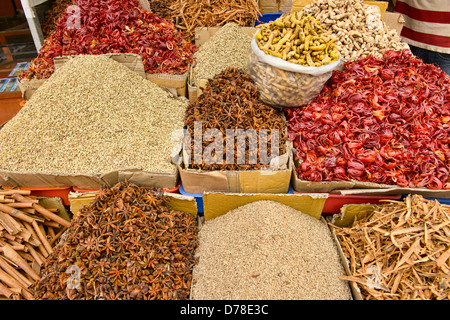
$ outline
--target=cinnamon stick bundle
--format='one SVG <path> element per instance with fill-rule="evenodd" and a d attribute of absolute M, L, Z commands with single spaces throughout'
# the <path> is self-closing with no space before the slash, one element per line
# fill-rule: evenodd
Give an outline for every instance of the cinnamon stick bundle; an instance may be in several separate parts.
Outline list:
<path fill-rule="evenodd" d="M 30 190 L 0 190 L 0 298 L 13 299 L 22 299 L 33 300 L 31 288 L 36 281 L 40 280 L 40 269 L 46 259 L 53 251 L 53 247 L 58 239 L 71 223 L 57 215 L 58 210 L 45 208 L 40 205 L 38 199 L 30 196 Z"/>
<path fill-rule="evenodd" d="M 428 200 L 419 195 L 409 195 L 402 201 L 389 201 L 385 204 L 375 206 L 373 213 L 354 223 L 351 227 L 339 227 L 331 225 L 348 260 L 351 275 L 341 278 L 358 283 L 363 298 L 367 300 L 450 300 L 450 207 L 442 204 L 435 200 Z"/>

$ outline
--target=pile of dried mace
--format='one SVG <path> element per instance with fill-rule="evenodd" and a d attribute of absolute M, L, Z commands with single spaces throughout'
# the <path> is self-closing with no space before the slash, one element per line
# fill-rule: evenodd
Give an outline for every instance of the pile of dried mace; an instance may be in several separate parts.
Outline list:
<path fill-rule="evenodd" d="M 44 265 L 41 280 L 35 285 L 35 299 L 71 299 L 92 300 L 96 299 L 117 300 L 177 300 L 188 299 L 192 277 L 192 269 L 195 261 L 194 252 L 198 245 L 198 225 L 194 215 L 174 210 L 166 205 L 167 198 L 159 189 L 136 186 L 123 181 L 112 187 L 100 190 L 95 199 L 89 206 L 85 206 L 74 216 L 73 223 Z"/>

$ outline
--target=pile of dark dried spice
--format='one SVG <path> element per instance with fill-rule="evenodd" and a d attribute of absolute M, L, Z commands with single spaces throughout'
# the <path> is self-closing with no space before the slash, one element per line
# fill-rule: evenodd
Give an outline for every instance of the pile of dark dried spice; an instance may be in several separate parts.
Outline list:
<path fill-rule="evenodd" d="M 138 186 L 125 182 L 121 182 L 110 188 L 101 189 L 92 203 L 81 208 L 74 216 L 71 226 L 42 268 L 42 278 L 35 286 L 35 299 L 58 300 L 64 299 L 93 300 L 101 299 L 110 300 L 180 300 L 189 299 L 193 265 L 196 261 L 194 253 L 198 245 L 198 226 L 196 218 L 191 214 L 173 210 L 167 204 L 168 198 L 158 189 Z"/>
<path fill-rule="evenodd" d="M 259 100 L 259 92 L 252 78 L 241 69 L 234 67 L 228 67 L 208 81 L 197 100 L 189 105 L 186 111 L 185 123 L 191 139 L 191 154 L 189 168 L 205 170 L 251 170 L 266 169 L 270 167 L 270 159 L 286 153 L 286 127 L 282 111 L 265 104 Z M 221 148 L 221 152 L 211 152 L 211 160 L 204 156 L 208 149 L 212 149 L 212 143 Z M 207 136 L 208 129 L 221 131 L 219 139 Z M 201 123 L 202 143 L 195 143 L 200 140 L 196 133 L 196 124 L 199 128 Z M 203 155 L 201 164 L 196 155 Z M 237 138 L 242 137 L 247 133 L 246 139 Z M 185 151 L 190 148 L 185 145 Z"/>

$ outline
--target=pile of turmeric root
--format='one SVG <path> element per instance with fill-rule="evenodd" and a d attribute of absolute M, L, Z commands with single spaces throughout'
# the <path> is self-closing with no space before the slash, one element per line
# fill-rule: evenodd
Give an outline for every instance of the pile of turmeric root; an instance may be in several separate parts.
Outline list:
<path fill-rule="evenodd" d="M 289 15 L 282 16 L 275 20 L 260 25 L 255 37 L 258 47 L 265 53 L 280 58 L 289 62 L 307 66 L 314 66 L 316 67 L 328 64 L 339 59 L 339 53 L 335 45 L 335 38 L 320 25 L 317 20 L 308 13 L 296 12 Z"/>

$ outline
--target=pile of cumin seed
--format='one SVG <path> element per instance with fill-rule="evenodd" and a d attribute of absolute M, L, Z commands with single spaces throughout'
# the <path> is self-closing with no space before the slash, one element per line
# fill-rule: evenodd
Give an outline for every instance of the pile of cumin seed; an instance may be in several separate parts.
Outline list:
<path fill-rule="evenodd" d="M 105 56 L 82 55 L 73 58 L 62 66 L 37 90 L 17 115 L 8 122 L 0 131 L 0 169 L 18 172 L 37 172 L 53 174 L 99 174 L 126 168 L 133 168 L 156 173 L 176 173 L 176 167 L 171 161 L 171 152 L 177 142 L 170 139 L 173 130 L 183 128 L 187 103 L 173 98 L 164 90 L 123 65 Z"/>
<path fill-rule="evenodd" d="M 191 300 L 213 299 L 218 300 L 351 300 L 352 296 L 347 282 L 338 278 L 345 275 L 345 271 L 341 263 L 337 247 L 326 223 L 278 202 L 264 200 L 255 202 L 236 208 L 226 214 L 205 222 L 199 233 L 199 246 L 197 250 L 198 264 L 194 266 L 191 293 Z"/>

